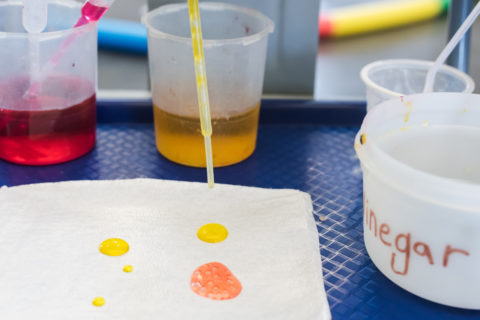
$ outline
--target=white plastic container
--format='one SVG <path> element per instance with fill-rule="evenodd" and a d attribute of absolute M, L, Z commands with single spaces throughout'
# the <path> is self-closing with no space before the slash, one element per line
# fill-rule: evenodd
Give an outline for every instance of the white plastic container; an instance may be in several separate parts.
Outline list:
<path fill-rule="evenodd" d="M 402 59 L 393 59 L 389 60 L 382 60 L 373 62 L 363 67 L 360 74 L 362 80 L 366 86 L 367 111 L 381 102 L 392 98 L 404 95 L 415 94 L 423 92 L 426 76 L 429 68 L 433 65 L 433 61 Z M 434 92 L 453 92 L 472 93 L 475 87 L 474 82 L 470 76 L 463 72 L 447 65 L 443 65 L 437 73 L 434 86 Z"/>
<path fill-rule="evenodd" d="M 480 99 L 480 95 L 453 93 L 433 93 L 400 97 L 381 103 L 368 113 L 355 140 L 355 148 L 361 162 L 364 184 L 364 240 L 369 255 L 381 272 L 399 286 L 421 297 L 442 304 L 463 308 L 480 309 Z"/>

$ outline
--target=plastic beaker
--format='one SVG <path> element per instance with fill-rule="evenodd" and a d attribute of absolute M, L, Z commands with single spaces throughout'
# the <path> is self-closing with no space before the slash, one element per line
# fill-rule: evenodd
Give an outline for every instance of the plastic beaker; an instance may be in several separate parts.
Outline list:
<path fill-rule="evenodd" d="M 0 80 L 0 158 L 15 163 L 33 165 L 45 165 L 68 161 L 83 155 L 92 149 L 95 143 L 96 117 L 97 55 L 97 29 L 94 23 L 73 29 L 72 27 L 80 16 L 81 4 L 74 1 L 65 0 L 61 1 L 50 1 L 48 7 L 48 21 L 45 32 L 37 34 L 27 34 L 22 25 L 22 3 L 14 1 L 0 2 Z M 33 87 L 39 87 L 34 90 L 29 90 Z M 62 55 L 57 53 L 62 49 Z"/>
<path fill-rule="evenodd" d="M 355 149 L 360 160 L 363 173 L 364 217 L 364 237 L 366 248 L 373 262 L 385 276 L 401 287 L 421 297 L 439 303 L 462 308 L 480 309 L 480 198 L 480 95 L 456 93 L 429 93 L 394 98 L 377 105 L 367 115 L 355 140 Z"/>
<path fill-rule="evenodd" d="M 366 87 L 366 91 L 367 111 L 382 101 L 401 96 L 413 94 L 422 93 L 424 88 L 427 73 L 430 67 L 433 66 L 433 61 L 402 59 L 393 59 L 389 60 L 382 60 L 370 63 L 362 68 L 360 75 Z M 463 72 L 447 65 L 443 65 L 439 70 L 435 78 L 434 89 L 435 92 L 452 92 L 469 93 L 473 92 L 475 86 L 474 82 L 470 76 Z"/>
<path fill-rule="evenodd" d="M 200 3 L 200 13 L 202 25 L 204 51 L 210 102 L 213 133 L 212 137 L 213 163 L 216 167 L 230 165 L 241 161 L 250 156 L 255 149 L 266 56 L 268 34 L 274 30 L 273 22 L 261 13 L 251 9 L 220 3 Z M 146 14 L 142 20 L 148 30 L 148 49 L 154 111 L 157 150 L 168 159 L 181 164 L 198 167 L 205 167 L 204 141 L 201 134 L 191 38 L 187 4 L 173 4 L 160 7 Z"/>

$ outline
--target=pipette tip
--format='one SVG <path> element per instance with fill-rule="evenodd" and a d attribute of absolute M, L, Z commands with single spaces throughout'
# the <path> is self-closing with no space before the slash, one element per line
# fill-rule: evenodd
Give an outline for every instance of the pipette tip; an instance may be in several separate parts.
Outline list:
<path fill-rule="evenodd" d="M 206 155 L 206 159 L 207 179 L 208 187 L 210 188 L 214 188 L 214 181 L 213 162 L 212 153 L 211 136 L 209 135 L 205 135 L 204 138 Z"/>

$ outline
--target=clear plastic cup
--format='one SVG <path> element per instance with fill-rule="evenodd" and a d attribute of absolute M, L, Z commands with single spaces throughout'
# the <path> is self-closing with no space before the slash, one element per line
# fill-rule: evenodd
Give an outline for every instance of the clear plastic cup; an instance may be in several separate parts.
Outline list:
<path fill-rule="evenodd" d="M 402 59 L 392 59 L 390 60 L 382 60 L 371 63 L 363 67 L 360 74 L 362 80 L 366 86 L 366 91 L 367 111 L 381 102 L 392 98 L 407 95 L 422 93 L 424 88 L 426 76 L 429 68 L 433 65 L 433 61 Z M 475 87 L 474 82 L 470 76 L 463 72 L 447 65 L 443 65 L 439 70 L 436 76 L 434 86 L 434 92 L 449 92 L 472 93 Z"/>
<path fill-rule="evenodd" d="M 355 141 L 355 149 L 360 160 L 363 173 L 364 207 L 364 239 L 369 256 L 382 273 L 399 286 L 421 297 L 439 303 L 461 308 L 480 309 L 480 182 L 480 95 L 455 93 L 429 93 L 394 98 L 377 105 L 367 114 Z"/>
<path fill-rule="evenodd" d="M 204 51 L 210 102 L 213 133 L 212 138 L 213 160 L 214 166 L 224 166 L 240 162 L 250 156 L 255 149 L 266 56 L 268 34 L 273 31 L 274 26 L 271 20 L 257 11 L 223 3 L 200 3 Z M 157 150 L 164 156 L 177 163 L 198 167 L 205 167 L 204 141 L 201 134 L 189 21 L 187 3 L 162 6 L 146 14 L 142 19 L 148 30 L 148 50 L 153 101 Z"/>
<path fill-rule="evenodd" d="M 27 34 L 22 25 L 22 3 L 15 1 L 0 2 L 0 158 L 15 163 L 33 165 L 45 165 L 63 162 L 82 156 L 94 147 L 96 122 L 97 36 L 96 24 L 90 24 L 75 29 L 71 28 L 80 16 L 81 4 L 74 1 L 65 0 L 61 1 L 50 1 L 48 7 L 48 22 L 45 31 L 39 34 Z"/>

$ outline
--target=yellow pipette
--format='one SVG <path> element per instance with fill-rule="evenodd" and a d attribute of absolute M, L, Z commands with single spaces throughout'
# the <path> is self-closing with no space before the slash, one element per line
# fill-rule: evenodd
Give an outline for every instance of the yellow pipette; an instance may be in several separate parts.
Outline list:
<path fill-rule="evenodd" d="M 200 118 L 202 136 L 204 135 L 208 187 L 213 189 L 214 183 L 211 137 L 212 132 L 209 101 L 205 63 L 203 47 L 201 26 L 198 0 L 188 0 L 189 13 L 194 61 L 196 81 Z"/>

